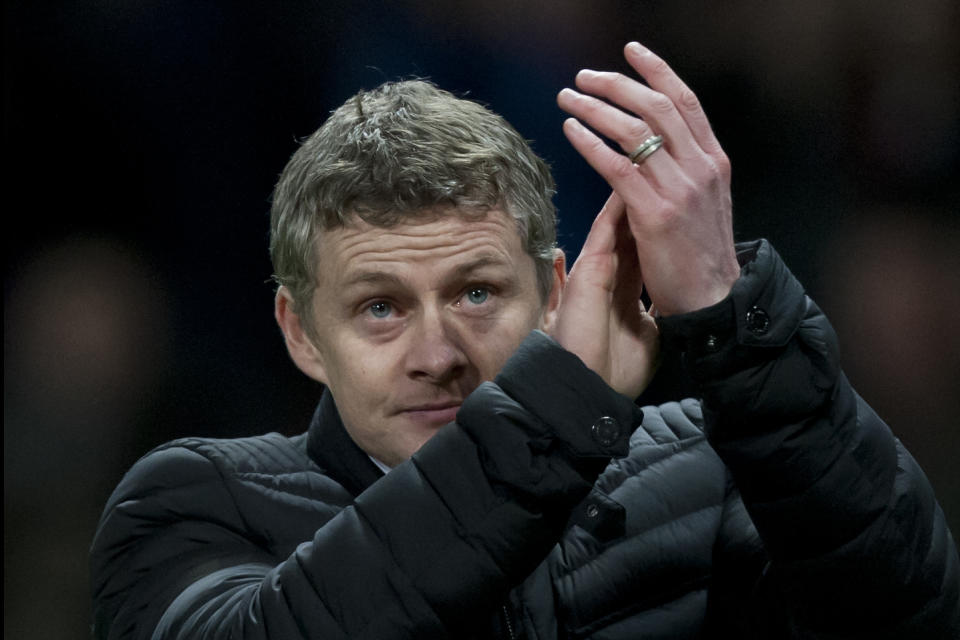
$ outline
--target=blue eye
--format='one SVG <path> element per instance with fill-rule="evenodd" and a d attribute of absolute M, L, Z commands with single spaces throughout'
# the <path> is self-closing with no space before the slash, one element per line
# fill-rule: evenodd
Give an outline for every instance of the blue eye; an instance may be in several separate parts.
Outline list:
<path fill-rule="evenodd" d="M 370 314 L 377 318 L 386 318 L 391 314 L 392 308 L 390 304 L 386 302 L 375 302 L 368 307 Z"/>
<path fill-rule="evenodd" d="M 472 304 L 479 305 L 486 301 L 489 295 L 489 290 L 483 287 L 474 287 L 467 292 L 466 297 Z"/>

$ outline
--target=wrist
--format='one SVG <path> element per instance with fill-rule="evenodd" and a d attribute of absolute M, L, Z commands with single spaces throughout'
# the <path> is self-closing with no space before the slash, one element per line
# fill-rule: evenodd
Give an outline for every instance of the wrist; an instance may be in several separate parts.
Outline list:
<path fill-rule="evenodd" d="M 685 291 L 677 291 L 674 305 L 670 306 L 655 302 L 659 315 L 665 317 L 694 312 L 714 306 L 727 298 L 741 275 L 741 266 L 736 253 L 731 246 L 731 252 L 729 258 L 721 264 L 706 268 L 706 277 L 700 276 L 695 280 L 697 286 L 691 287 Z"/>

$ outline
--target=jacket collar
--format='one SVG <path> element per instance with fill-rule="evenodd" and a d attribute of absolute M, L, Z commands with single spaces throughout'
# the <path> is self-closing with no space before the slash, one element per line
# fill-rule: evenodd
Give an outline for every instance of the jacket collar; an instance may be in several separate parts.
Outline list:
<path fill-rule="evenodd" d="M 383 475 L 365 452 L 351 439 L 342 422 L 332 396 L 328 389 L 324 389 L 322 396 L 310 424 L 307 441 L 307 451 L 312 460 L 329 476 L 343 486 L 354 496 L 359 495 Z"/>

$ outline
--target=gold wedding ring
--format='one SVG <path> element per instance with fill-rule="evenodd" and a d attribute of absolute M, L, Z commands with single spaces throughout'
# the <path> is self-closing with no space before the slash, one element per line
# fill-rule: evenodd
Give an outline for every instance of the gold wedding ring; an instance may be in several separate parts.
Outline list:
<path fill-rule="evenodd" d="M 638 165 L 642 164 L 645 160 L 655 152 L 662 147 L 663 141 L 663 137 L 659 135 L 653 135 L 642 142 L 629 156 L 630 160 L 634 163 Z"/>

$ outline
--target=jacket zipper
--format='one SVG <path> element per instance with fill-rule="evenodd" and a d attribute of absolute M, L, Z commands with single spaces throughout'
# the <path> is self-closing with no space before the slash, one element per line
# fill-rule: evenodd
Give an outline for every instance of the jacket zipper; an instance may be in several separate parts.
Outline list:
<path fill-rule="evenodd" d="M 507 604 L 503 604 L 502 607 L 505 622 L 506 626 L 509 636 L 510 640 L 516 640 L 516 638 L 510 618 L 509 612 Z"/>

